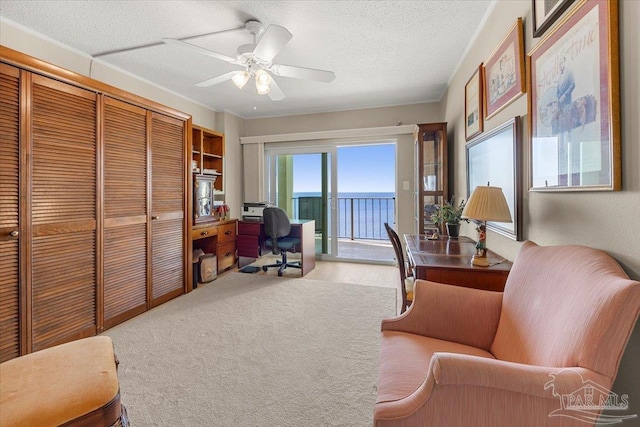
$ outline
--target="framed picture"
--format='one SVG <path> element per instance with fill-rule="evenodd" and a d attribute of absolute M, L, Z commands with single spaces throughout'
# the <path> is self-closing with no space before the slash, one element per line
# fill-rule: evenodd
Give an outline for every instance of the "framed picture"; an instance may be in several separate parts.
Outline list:
<path fill-rule="evenodd" d="M 482 64 L 479 66 L 465 85 L 465 138 L 467 141 L 483 131 L 483 114 L 482 81 Z"/>
<path fill-rule="evenodd" d="M 489 185 L 502 188 L 510 209 L 512 223 L 487 222 L 487 228 L 518 241 L 522 241 L 523 235 L 521 228 L 522 218 L 522 186 L 521 171 L 522 145 L 520 139 L 521 132 L 520 125 L 520 116 L 514 118 L 494 129 L 479 136 L 466 144 L 467 190 L 467 201 L 475 187 Z"/>
<path fill-rule="evenodd" d="M 536 191 L 621 190 L 619 65 L 618 38 L 618 2 L 614 0 L 582 0 L 526 57 L 530 77 L 529 82 L 528 111 L 531 154 L 530 189 Z"/>
<path fill-rule="evenodd" d="M 532 0 L 533 22 L 533 37 L 540 37 L 562 14 L 575 0 Z"/>
<path fill-rule="evenodd" d="M 485 119 L 489 119 L 525 92 L 523 24 L 521 17 L 516 22 L 511 28 L 505 38 L 491 55 L 484 65 L 484 107 Z"/>

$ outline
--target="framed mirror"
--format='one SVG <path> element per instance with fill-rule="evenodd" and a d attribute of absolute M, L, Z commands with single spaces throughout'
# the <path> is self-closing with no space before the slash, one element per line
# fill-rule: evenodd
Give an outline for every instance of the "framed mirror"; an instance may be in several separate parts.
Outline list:
<path fill-rule="evenodd" d="M 467 201 L 475 187 L 489 185 L 502 188 L 504 194 L 508 204 L 513 222 L 509 223 L 487 222 L 487 228 L 518 241 L 522 241 L 523 235 L 521 226 L 522 220 L 522 190 L 521 167 L 522 145 L 520 139 L 520 116 L 514 118 L 494 129 L 485 133 L 466 144 L 467 190 Z"/>

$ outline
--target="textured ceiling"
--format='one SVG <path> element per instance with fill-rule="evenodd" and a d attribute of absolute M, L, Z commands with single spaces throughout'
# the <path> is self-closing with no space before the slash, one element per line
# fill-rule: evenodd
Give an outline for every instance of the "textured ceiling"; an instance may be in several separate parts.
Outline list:
<path fill-rule="evenodd" d="M 235 1 L 17 1 L 1 0 L 0 17 L 73 48 L 218 111 L 228 111 L 245 118 L 274 116 L 439 101 L 450 78 L 493 0 L 353 1 Z M 240 91 L 229 81 L 207 88 L 196 87 L 195 83 L 242 68 L 177 46 L 161 43 L 162 38 L 182 38 L 211 33 L 219 33 L 193 39 L 188 42 L 234 57 L 239 45 L 252 42 L 251 34 L 241 28 L 248 19 L 257 19 L 266 26 L 274 24 L 287 28 L 294 36 L 272 62 L 333 71 L 337 77 L 333 82 L 325 83 L 282 77 L 274 77 L 287 98 L 274 102 L 267 96 L 257 94 L 254 85 L 249 83 Z M 100 54 L 144 45 L 152 46 L 108 55 Z"/>

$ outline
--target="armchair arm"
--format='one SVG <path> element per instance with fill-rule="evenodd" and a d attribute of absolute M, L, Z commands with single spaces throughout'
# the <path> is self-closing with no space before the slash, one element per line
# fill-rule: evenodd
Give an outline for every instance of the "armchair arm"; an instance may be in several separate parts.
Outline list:
<path fill-rule="evenodd" d="M 581 389 L 586 381 L 590 380 L 604 388 L 609 388 L 611 384 L 610 379 L 606 376 L 582 367 L 563 368 L 538 366 L 509 362 L 501 360 L 453 353 L 435 353 L 432 358 L 430 369 L 433 373 L 433 379 L 438 386 L 450 385 L 487 387 L 549 399 L 558 398 L 562 395 L 568 395 Z"/>
<path fill-rule="evenodd" d="M 581 367 L 563 368 L 534 366 L 475 356 L 449 353 L 435 353 L 432 357 L 427 375 L 424 381 L 414 392 L 402 399 L 377 403 L 374 411 L 376 419 L 385 420 L 404 419 L 409 414 L 414 414 L 426 425 L 473 425 L 484 426 L 507 425 L 545 425 L 553 411 L 561 407 L 560 399 L 579 391 L 588 380 L 608 390 L 610 379 L 602 374 Z"/>
<path fill-rule="evenodd" d="M 418 279 L 415 284 L 413 304 L 403 315 L 393 318 L 383 319 L 381 329 L 406 332 L 459 343 L 489 350 L 494 338 L 500 316 L 502 304 L 502 293 L 468 288 L 425 281 Z"/>

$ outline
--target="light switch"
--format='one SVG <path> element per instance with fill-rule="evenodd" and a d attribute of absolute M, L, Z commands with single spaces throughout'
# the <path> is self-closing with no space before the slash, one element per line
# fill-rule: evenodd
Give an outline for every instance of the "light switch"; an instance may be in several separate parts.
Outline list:
<path fill-rule="evenodd" d="M 405 180 L 404 182 L 403 180 L 403 190 L 410 190 L 410 182 Z"/>

